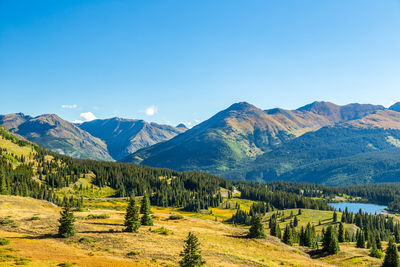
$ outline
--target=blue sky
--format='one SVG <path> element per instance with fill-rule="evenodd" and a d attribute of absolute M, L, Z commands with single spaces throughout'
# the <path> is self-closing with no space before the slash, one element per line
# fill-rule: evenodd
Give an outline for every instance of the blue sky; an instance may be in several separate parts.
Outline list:
<path fill-rule="evenodd" d="M 218 0 L 208 1 L 128 1 L 121 0 L 93 1 L 63 0 L 41 1 L 0 0 L 0 113 L 22 112 L 32 115 L 55 113 L 70 121 L 112 117 L 138 118 L 161 123 L 176 124 L 180 122 L 193 123 L 204 120 L 235 102 L 247 101 L 263 109 L 278 107 L 293 109 L 316 100 L 324 100 L 342 104 L 354 102 L 388 105 L 394 101 L 400 101 L 400 0 L 351 0 L 311 1 L 307 0 L 253 1 Z"/>

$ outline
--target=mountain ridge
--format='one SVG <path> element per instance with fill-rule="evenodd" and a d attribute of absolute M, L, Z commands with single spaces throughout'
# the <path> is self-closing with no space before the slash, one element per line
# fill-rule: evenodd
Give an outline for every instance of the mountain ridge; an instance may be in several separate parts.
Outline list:
<path fill-rule="evenodd" d="M 337 138 L 343 143 L 341 149 L 346 149 L 344 144 L 353 145 L 350 155 L 354 157 L 358 154 L 373 152 L 373 144 L 364 142 L 363 138 L 379 143 L 382 150 L 396 148 L 400 141 L 396 131 L 400 129 L 400 113 L 387 109 L 380 105 L 362 104 L 355 103 L 341 106 L 328 102 L 315 102 L 294 110 L 287 110 L 279 108 L 262 110 L 246 102 L 240 102 L 234 104 L 184 133 L 170 140 L 139 150 L 121 161 L 127 162 L 138 163 L 155 167 L 166 167 L 181 171 L 190 170 L 206 171 L 215 174 L 235 179 L 268 180 L 283 177 L 289 180 L 293 178 L 281 176 L 284 172 L 292 171 L 301 166 L 301 162 L 307 163 L 301 158 L 296 159 L 297 163 L 289 160 L 286 167 L 284 162 L 288 156 L 281 158 L 282 164 L 269 169 L 267 162 L 277 158 L 267 158 L 273 152 L 291 142 L 301 138 L 307 134 L 319 133 L 320 145 L 328 141 L 323 129 L 331 126 L 331 138 Z M 261 168 L 264 174 L 273 171 L 274 175 L 259 176 L 254 173 L 253 168 Z M 326 178 L 327 183 L 336 183 L 332 179 Z M 336 144 L 332 144 L 329 151 L 334 151 Z M 347 154 L 339 153 L 336 157 L 345 157 Z M 375 133 L 374 129 L 383 129 Z M 365 149 L 357 146 L 366 145 Z M 288 153 L 291 151 L 286 149 L 284 153 Z M 315 141 L 311 140 L 310 146 Z M 350 140 L 345 134 L 349 134 Z M 394 129 L 395 133 L 389 131 Z M 310 153 L 316 149 L 312 148 Z"/>

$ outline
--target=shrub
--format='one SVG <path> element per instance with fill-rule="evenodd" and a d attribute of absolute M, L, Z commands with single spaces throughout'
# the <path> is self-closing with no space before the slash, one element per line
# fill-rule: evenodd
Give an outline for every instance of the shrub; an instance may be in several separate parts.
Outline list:
<path fill-rule="evenodd" d="M 95 242 L 95 240 L 89 237 L 83 237 L 79 239 L 79 242 L 82 243 L 90 243 Z"/>
<path fill-rule="evenodd" d="M 137 256 L 141 254 L 141 251 L 131 251 L 127 253 L 127 256 L 130 257 Z"/>
<path fill-rule="evenodd" d="M 27 258 L 21 257 L 17 258 L 15 260 L 15 265 L 26 265 L 32 261 L 32 260 Z"/>
<path fill-rule="evenodd" d="M 30 219 L 33 220 L 40 220 L 40 217 L 36 216 L 34 216 Z"/>
<path fill-rule="evenodd" d="M 0 218 L 0 224 L 2 225 L 6 225 L 10 224 L 14 222 L 11 218 L 10 220 L 10 217 L 5 217 L 7 218 Z"/>
<path fill-rule="evenodd" d="M 0 246 L 2 246 L 10 244 L 10 240 L 9 240 L 5 238 L 0 238 Z"/>
<path fill-rule="evenodd" d="M 179 220 L 184 218 L 182 215 L 178 214 L 172 214 L 169 216 L 169 220 Z"/>
<path fill-rule="evenodd" d="M 110 215 L 108 214 L 90 214 L 84 219 L 89 219 L 87 220 L 94 219 L 105 219 L 110 218 Z"/>
<path fill-rule="evenodd" d="M 59 264 L 56 266 L 63 267 L 73 267 L 73 264 L 72 264 L 68 262 L 64 262 Z"/>
<path fill-rule="evenodd" d="M 165 235 L 171 235 L 172 233 L 172 231 L 164 227 L 159 227 L 161 228 L 151 229 L 151 228 L 149 229 L 151 232 L 160 234 Z"/>

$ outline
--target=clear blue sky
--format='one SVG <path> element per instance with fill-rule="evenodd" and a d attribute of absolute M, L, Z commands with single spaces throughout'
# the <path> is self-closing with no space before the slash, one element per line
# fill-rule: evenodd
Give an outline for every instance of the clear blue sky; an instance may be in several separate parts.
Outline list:
<path fill-rule="evenodd" d="M 326 0 L 311 1 L 303 0 L 255 1 L 216 0 L 208 1 L 147 1 L 115 0 L 93 1 L 63 0 L 41 1 L 0 0 L 0 113 L 22 112 L 33 115 L 55 113 L 68 120 L 85 120 L 79 115 L 89 112 L 100 118 L 115 117 L 137 118 L 163 123 L 194 122 L 204 120 L 235 102 L 247 101 L 263 109 L 278 107 L 293 109 L 316 100 L 326 100 L 341 104 L 353 102 L 381 104 L 386 106 L 393 101 L 400 101 L 400 0 Z"/>

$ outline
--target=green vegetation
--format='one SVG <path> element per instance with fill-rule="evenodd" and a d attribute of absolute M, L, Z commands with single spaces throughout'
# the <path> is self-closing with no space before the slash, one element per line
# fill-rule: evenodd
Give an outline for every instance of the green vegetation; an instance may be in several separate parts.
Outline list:
<path fill-rule="evenodd" d="M 10 240 L 9 240 L 5 238 L 0 238 L 0 246 L 2 246 L 10 244 Z"/>
<path fill-rule="evenodd" d="M 389 242 L 388 247 L 386 251 L 386 253 L 382 267 L 399 267 L 400 265 L 400 261 L 397 247 L 393 239 L 392 238 Z"/>
<path fill-rule="evenodd" d="M 60 226 L 59 224 L 58 233 L 60 237 L 67 238 L 75 235 L 75 229 L 74 225 L 75 219 L 70 206 L 69 202 L 67 202 L 63 209 L 61 213 L 61 217 L 59 220 Z"/>
<path fill-rule="evenodd" d="M 185 241 L 184 249 L 181 253 L 180 255 L 182 258 L 180 262 L 179 261 L 180 266 L 185 267 L 196 267 L 201 266 L 205 264 L 205 262 L 202 258 L 201 254 L 200 245 L 198 239 L 193 233 L 189 232 L 189 233 L 186 240 Z"/>
<path fill-rule="evenodd" d="M 322 247 L 323 245 L 323 251 L 327 252 L 329 254 L 337 254 L 340 250 L 340 248 L 338 242 L 337 233 L 335 228 L 331 226 L 329 226 L 325 232 Z"/>
<path fill-rule="evenodd" d="M 164 227 L 160 227 L 160 228 L 153 229 L 151 228 L 149 229 L 151 232 L 160 234 L 165 235 L 169 235 L 173 234 L 172 231 Z"/>
<path fill-rule="evenodd" d="M 144 192 L 144 195 L 141 202 L 140 213 L 144 215 L 142 216 L 141 220 L 141 224 L 147 226 L 151 226 L 153 225 L 153 221 L 150 214 L 151 212 L 150 202 L 148 197 L 147 192 Z"/>
<path fill-rule="evenodd" d="M 123 231 L 136 233 L 140 227 L 139 210 L 138 206 L 136 205 L 136 201 L 133 195 L 130 199 L 126 212 L 124 226 L 125 224 L 125 230 Z"/>
<path fill-rule="evenodd" d="M 169 216 L 169 220 L 180 220 L 184 218 L 182 215 L 178 214 L 172 214 Z"/>
<path fill-rule="evenodd" d="M 253 216 L 252 218 L 251 227 L 249 231 L 248 237 L 251 238 L 264 238 L 266 237 L 264 229 L 264 225 L 263 225 L 261 216 Z"/>

